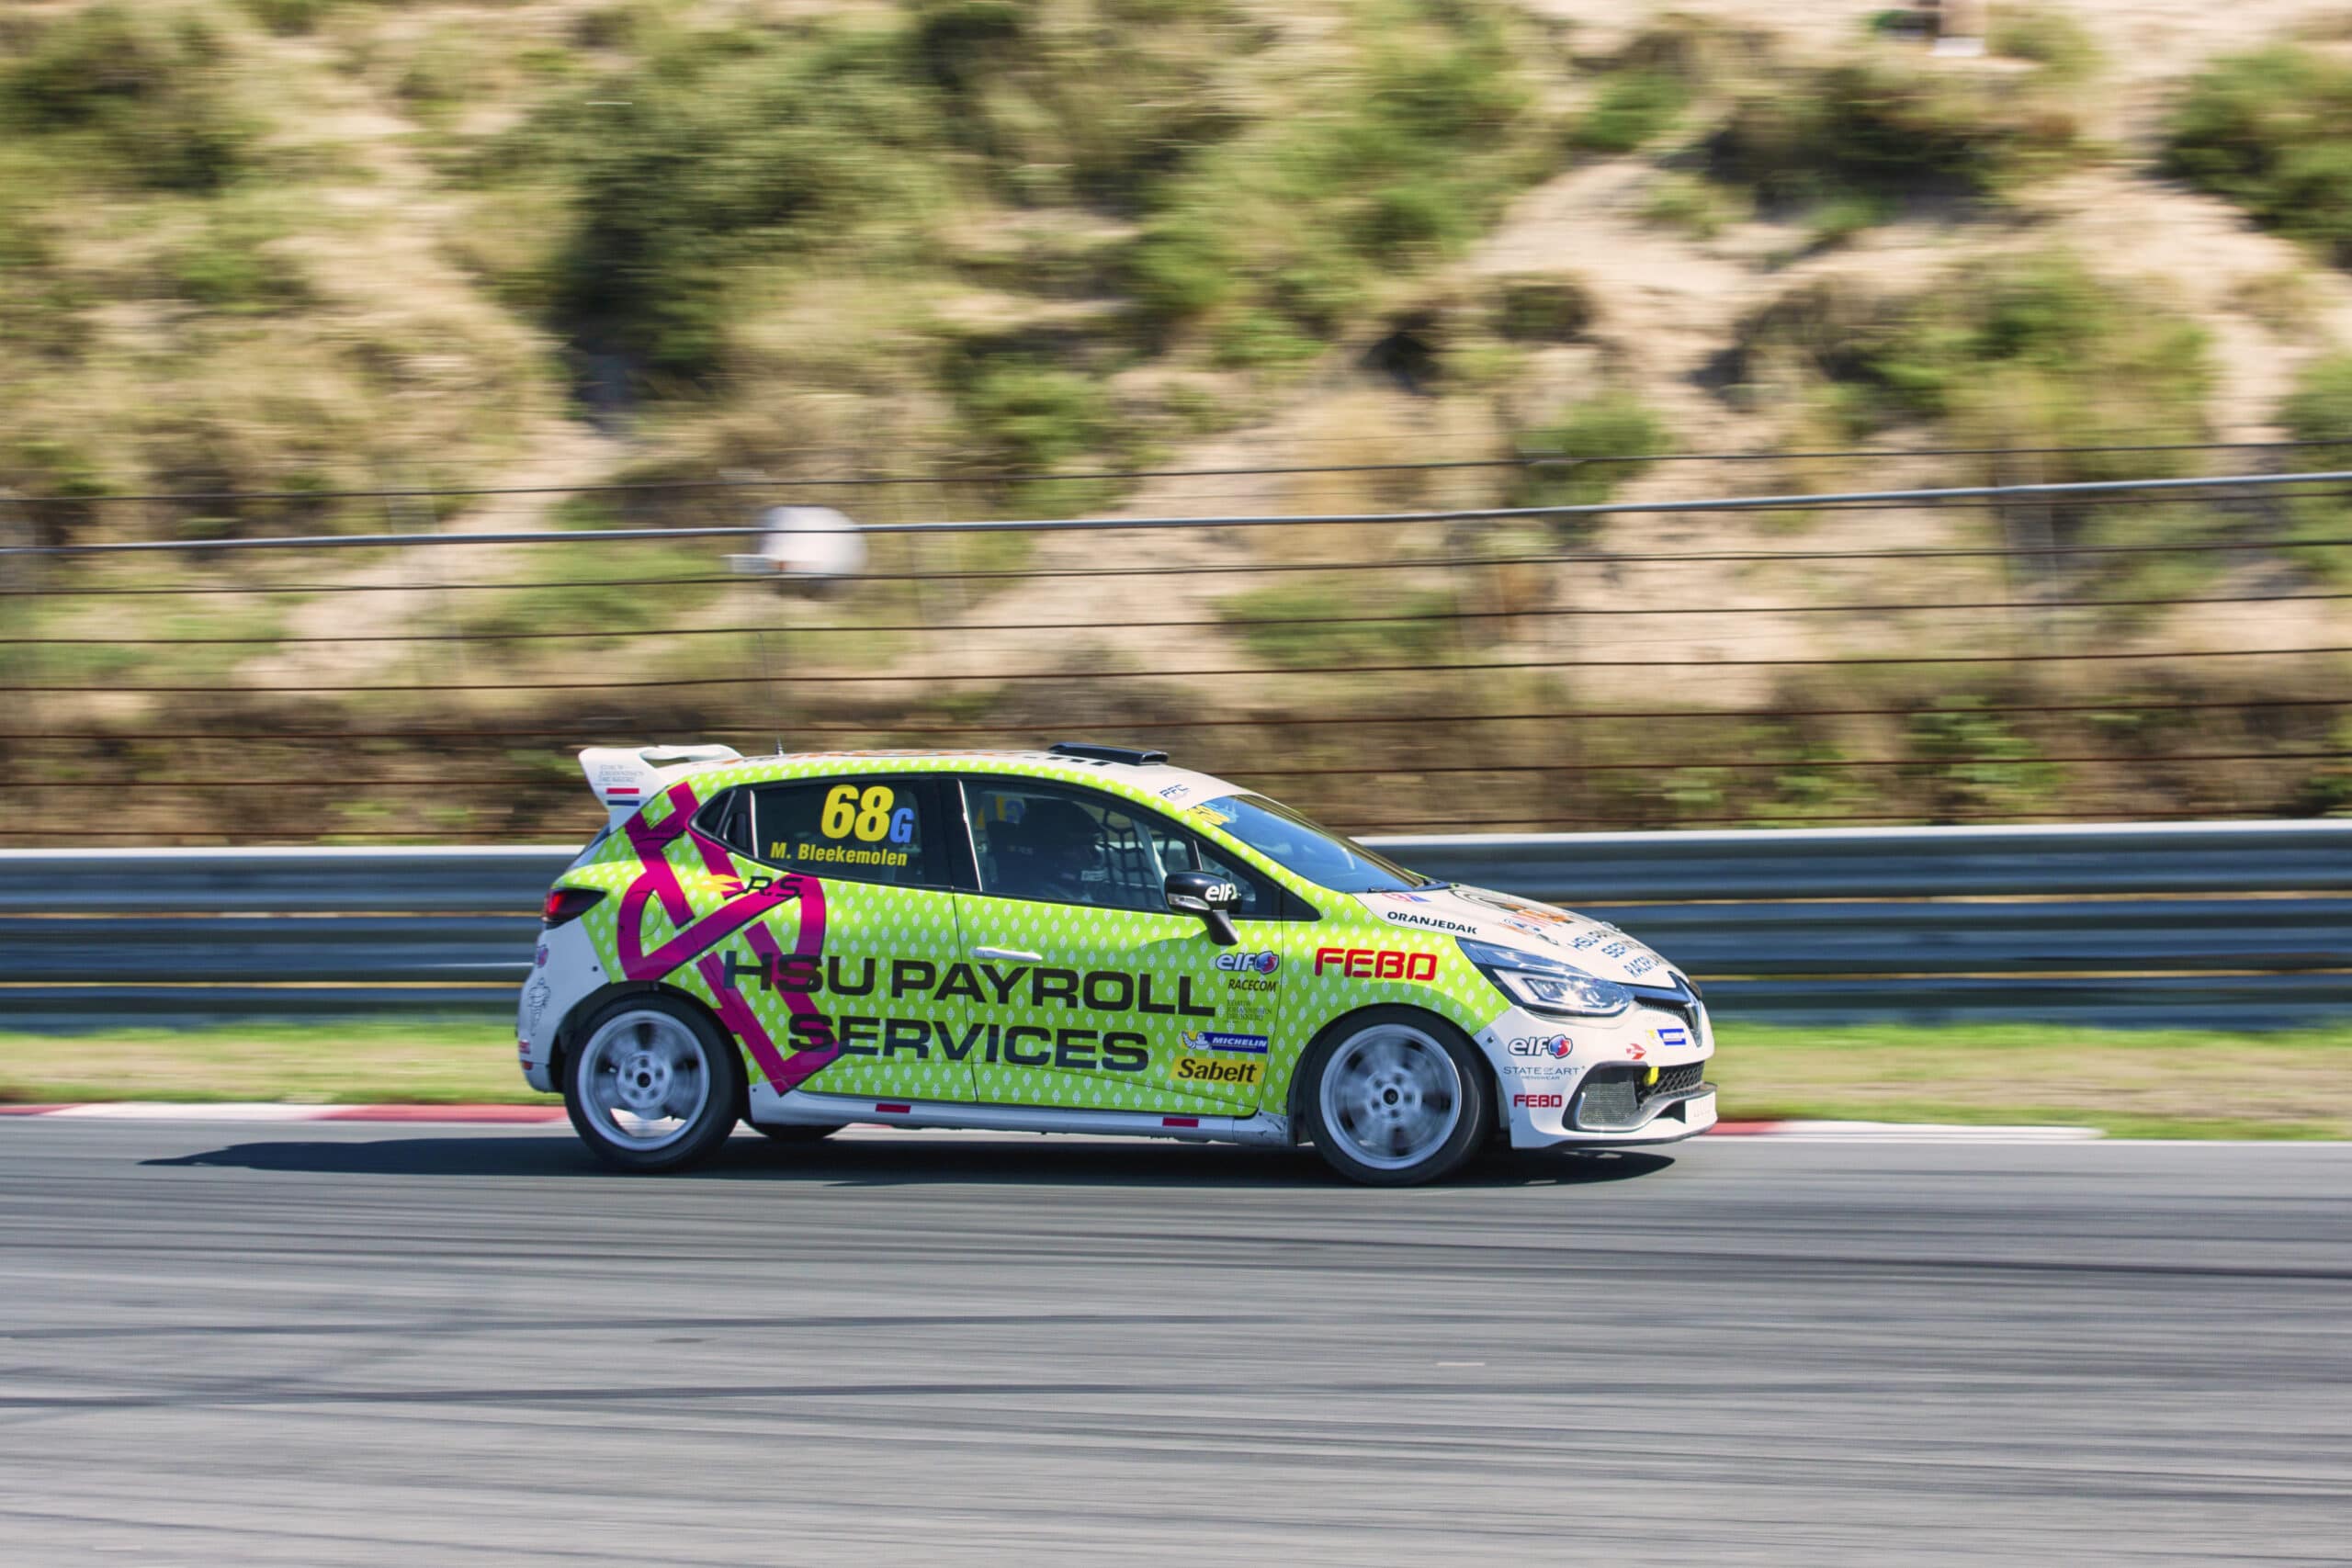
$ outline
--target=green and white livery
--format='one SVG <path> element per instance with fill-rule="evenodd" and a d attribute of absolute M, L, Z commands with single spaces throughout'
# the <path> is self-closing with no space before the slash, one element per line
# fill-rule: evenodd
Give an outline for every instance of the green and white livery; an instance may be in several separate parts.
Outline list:
<path fill-rule="evenodd" d="M 1398 1185 L 1442 1177 L 1495 1137 L 1518 1146 L 1672 1142 L 1713 1124 L 1713 1036 L 1699 993 L 1674 966 L 1614 928 L 1544 904 L 1423 878 L 1272 802 L 1145 750 L 1063 744 L 1033 752 L 874 751 L 742 758 L 725 747 L 585 750 L 581 762 L 610 821 L 548 894 L 544 934 L 517 1014 L 521 1066 L 535 1089 L 563 1091 L 573 1124 L 600 1157 L 628 1169 L 673 1169 L 710 1154 L 741 1121 L 786 1142 L 817 1138 L 851 1122 L 1159 1136 L 1314 1148 L 1352 1179 Z"/>

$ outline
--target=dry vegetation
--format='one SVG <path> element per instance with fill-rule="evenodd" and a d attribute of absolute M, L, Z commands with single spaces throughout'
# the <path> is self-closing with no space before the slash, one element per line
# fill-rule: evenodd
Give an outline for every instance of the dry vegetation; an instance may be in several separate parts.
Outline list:
<path fill-rule="evenodd" d="M 2193 471 L 2247 460 L 2223 453 L 2046 454 L 2046 446 L 2342 436 L 2352 419 L 2352 69 L 2321 5 L 2258 0 L 2229 25 L 2172 0 L 2000 5 L 1989 58 L 1945 60 L 1870 26 L 1874 6 L 1728 0 L 950 0 L 816 5 L 758 0 L 37 0 L 0 14 L 0 492 L 40 539 L 743 521 L 758 495 L 369 501 L 342 491 L 761 474 L 792 481 L 883 473 L 930 488 L 793 491 L 872 519 L 979 513 L 1370 511 Z M 57 687 L 0 746 L 23 778 L 142 782 L 113 818 L 132 836 L 561 836 L 580 819 L 561 747 L 587 738 L 1134 733 L 1363 825 L 1757 822 L 2340 810 L 2352 797 L 2342 750 L 2352 741 L 2324 705 L 2150 716 L 2148 705 L 2332 696 L 2338 658 L 2025 664 L 2012 655 L 2342 645 L 2343 502 L 1654 518 L 1175 538 L 879 540 L 875 569 L 968 574 L 799 604 L 728 581 L 696 544 L 297 560 L 46 564 L 40 586 L 206 587 L 188 598 L 0 599 L 13 645 L 12 685 Z M 2290 542 L 2210 552 L 1950 561 L 1666 564 L 1654 556 L 2000 542 L 2101 546 Z M 1501 457 L 1531 450 L 1585 461 L 1544 467 L 1148 481 L 1035 480 L 1043 471 Z M 219 797 L 182 777 L 326 778 L 316 740 L 367 783 Z M 1799 454 L 1851 446 L 1985 448 L 1976 457 L 1853 461 Z M 1726 450 L 1787 454 L 1747 467 L 1589 460 Z M 1688 719 L 1475 722 L 1608 706 Z M 1260 675 L 1100 682 L 1100 672 L 1220 669 Z M 1969 659 L 1826 670 L 1747 660 Z M 159 491 L 264 492 L 235 502 L 126 502 Z M 1092 579 L 1113 551 L 1161 575 Z M 593 690 L 609 673 L 695 685 Z M 390 731 L 456 730 L 429 755 Z M 1470 756 L 1494 775 L 1411 773 Z M 462 634 L 464 644 L 311 640 Z M 1566 547 L 1615 559 L 1532 565 Z M 166 651 L 127 637 L 217 639 Z"/>

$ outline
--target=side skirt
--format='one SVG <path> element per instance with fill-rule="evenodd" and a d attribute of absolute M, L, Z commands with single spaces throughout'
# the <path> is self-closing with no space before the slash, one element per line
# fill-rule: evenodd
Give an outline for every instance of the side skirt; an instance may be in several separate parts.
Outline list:
<path fill-rule="evenodd" d="M 754 1123 L 778 1125 L 839 1125 L 857 1122 L 905 1127 L 1138 1136 L 1289 1148 L 1293 1143 L 1289 1118 L 1261 1112 L 1244 1117 L 1060 1109 L 893 1100 L 818 1093 L 798 1089 L 781 1096 L 765 1086 L 754 1086 L 749 1102 L 750 1118 Z"/>

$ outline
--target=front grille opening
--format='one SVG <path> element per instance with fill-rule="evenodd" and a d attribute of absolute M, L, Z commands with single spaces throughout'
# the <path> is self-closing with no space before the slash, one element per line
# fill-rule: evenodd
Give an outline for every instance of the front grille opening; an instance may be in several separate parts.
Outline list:
<path fill-rule="evenodd" d="M 1702 1087 L 1705 1063 L 1697 1062 L 1658 1068 L 1653 1082 L 1649 1066 L 1630 1063 L 1601 1065 L 1589 1071 L 1577 1095 L 1570 1122 L 1580 1130 L 1625 1131 L 1644 1125 L 1655 1113 L 1654 1106 L 1663 1098 L 1684 1095 Z"/>
<path fill-rule="evenodd" d="M 1696 1088 L 1702 1082 L 1703 1062 L 1694 1062 L 1673 1066 L 1661 1068 L 1657 1083 L 1643 1085 L 1640 1094 L 1645 1100 L 1665 1094 L 1674 1094 Z"/>

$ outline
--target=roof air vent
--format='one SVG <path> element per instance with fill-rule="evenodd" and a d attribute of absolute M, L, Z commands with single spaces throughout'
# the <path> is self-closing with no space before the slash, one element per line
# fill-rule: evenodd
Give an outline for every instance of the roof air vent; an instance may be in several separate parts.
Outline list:
<path fill-rule="evenodd" d="M 1169 755 L 1163 750 L 1148 750 L 1090 743 L 1057 742 L 1046 749 L 1053 754 L 1091 761 L 1141 766 L 1166 763 Z"/>

